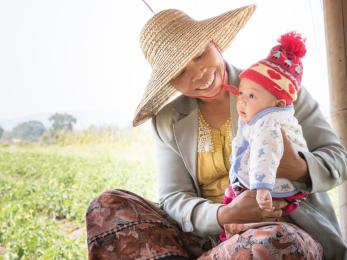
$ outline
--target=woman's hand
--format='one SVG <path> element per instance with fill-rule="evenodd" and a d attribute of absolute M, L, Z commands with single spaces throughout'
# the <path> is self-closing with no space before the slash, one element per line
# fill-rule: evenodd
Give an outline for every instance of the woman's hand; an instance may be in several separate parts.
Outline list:
<path fill-rule="evenodd" d="M 309 177 L 308 173 L 308 169 L 306 161 L 302 158 L 301 158 L 291 142 L 288 138 L 285 132 L 282 130 L 283 141 L 284 145 L 284 153 L 277 171 L 277 177 L 284 178 L 293 181 L 307 182 Z"/>
<path fill-rule="evenodd" d="M 260 209 L 258 204 L 256 200 L 256 193 L 250 190 L 246 190 L 239 195 L 229 204 L 221 207 L 218 211 L 218 220 L 220 225 L 223 226 L 224 224 L 237 223 L 250 223 L 266 221 L 274 221 L 278 218 L 282 216 L 282 210 L 287 204 L 287 202 L 280 200 L 273 201 L 273 207 L 276 209 L 270 212 L 265 210 Z"/>

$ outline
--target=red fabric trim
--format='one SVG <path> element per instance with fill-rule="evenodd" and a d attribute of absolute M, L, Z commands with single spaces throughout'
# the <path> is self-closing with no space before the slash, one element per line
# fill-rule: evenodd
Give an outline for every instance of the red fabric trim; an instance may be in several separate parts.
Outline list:
<path fill-rule="evenodd" d="M 278 90 L 282 88 L 280 86 L 267 77 L 260 73 L 251 69 L 247 69 L 247 70 L 243 72 L 240 74 L 240 78 L 246 78 L 251 80 L 257 83 L 263 87 L 271 93 L 277 98 L 279 99 L 283 99 L 286 101 L 286 105 L 288 105 L 292 103 L 292 99 L 288 93 L 284 90 Z"/>

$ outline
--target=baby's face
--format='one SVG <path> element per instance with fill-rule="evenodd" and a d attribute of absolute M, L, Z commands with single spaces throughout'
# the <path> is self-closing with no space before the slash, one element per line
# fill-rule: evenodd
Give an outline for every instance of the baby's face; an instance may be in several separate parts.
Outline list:
<path fill-rule="evenodd" d="M 239 91 L 239 95 L 237 99 L 237 110 L 239 115 L 242 120 L 248 123 L 257 113 L 267 108 L 276 106 L 277 102 L 276 98 L 269 92 L 261 86 L 253 81 L 252 81 L 243 77 L 240 82 Z"/>

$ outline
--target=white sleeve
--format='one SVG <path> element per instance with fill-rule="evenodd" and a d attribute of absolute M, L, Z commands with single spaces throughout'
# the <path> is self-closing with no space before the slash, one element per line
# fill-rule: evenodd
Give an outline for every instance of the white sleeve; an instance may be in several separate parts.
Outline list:
<path fill-rule="evenodd" d="M 283 140 L 280 123 L 270 117 L 266 116 L 257 122 L 252 130 L 252 135 L 250 139 L 250 161 L 249 170 L 250 190 L 259 189 L 265 189 L 272 190 L 275 184 L 276 172 L 283 154 Z"/>

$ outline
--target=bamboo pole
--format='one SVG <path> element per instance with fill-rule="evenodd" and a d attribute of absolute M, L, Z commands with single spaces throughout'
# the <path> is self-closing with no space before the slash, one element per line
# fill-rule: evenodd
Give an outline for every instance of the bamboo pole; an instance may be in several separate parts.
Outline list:
<path fill-rule="evenodd" d="M 333 123 L 337 133 L 339 136 L 342 144 L 347 148 L 347 41 L 347 0 L 324 0 L 325 35 L 326 35 L 328 65 L 330 92 L 330 112 Z M 339 201 L 339 217 L 341 226 L 345 241 L 347 241 L 347 182 L 345 182 L 338 187 Z"/>

